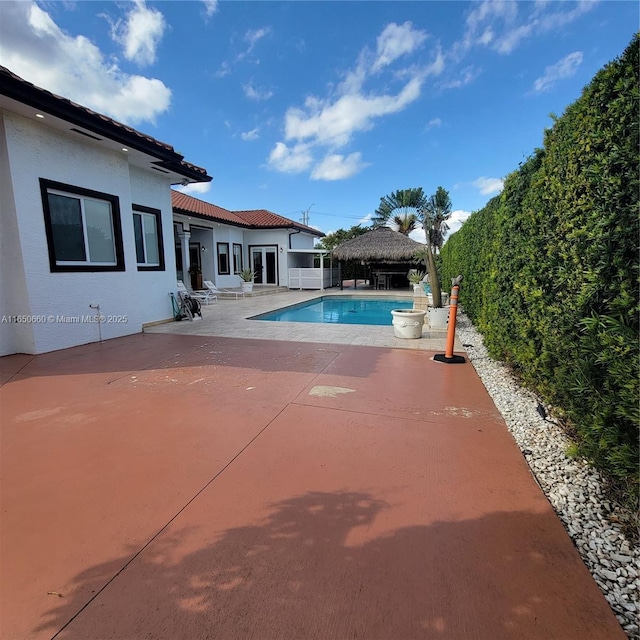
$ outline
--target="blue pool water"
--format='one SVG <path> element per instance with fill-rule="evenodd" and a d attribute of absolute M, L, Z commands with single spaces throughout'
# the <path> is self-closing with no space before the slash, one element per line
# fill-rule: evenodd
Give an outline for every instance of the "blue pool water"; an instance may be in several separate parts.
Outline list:
<path fill-rule="evenodd" d="M 392 325 L 391 309 L 412 308 L 414 302 L 410 299 L 385 299 L 328 296 L 308 302 L 252 317 L 256 320 L 346 324 L 381 325 Z"/>

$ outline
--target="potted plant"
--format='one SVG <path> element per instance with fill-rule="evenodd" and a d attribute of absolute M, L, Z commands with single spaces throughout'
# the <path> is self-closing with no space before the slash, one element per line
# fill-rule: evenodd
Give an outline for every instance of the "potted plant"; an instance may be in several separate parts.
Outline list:
<path fill-rule="evenodd" d="M 243 292 L 247 293 L 251 293 L 253 289 L 253 282 L 255 274 L 251 269 L 245 267 L 239 274 L 241 281 L 241 287 Z"/>
<path fill-rule="evenodd" d="M 413 285 L 414 293 L 421 291 L 421 284 L 425 276 L 425 271 L 413 270 L 408 275 L 409 282 Z"/>

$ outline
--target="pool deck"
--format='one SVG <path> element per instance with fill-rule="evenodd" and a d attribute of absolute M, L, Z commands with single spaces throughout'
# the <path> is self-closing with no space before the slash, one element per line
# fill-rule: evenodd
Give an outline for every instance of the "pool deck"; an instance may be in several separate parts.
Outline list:
<path fill-rule="evenodd" d="M 355 343 L 392 327 L 347 328 L 346 333 L 326 333 L 339 327 L 283 327 L 278 323 L 247 321 L 246 317 L 280 304 L 274 297 L 219 302 L 205 309 L 204 320 L 157 326 L 153 331 L 37 356 L 17 355 L 0 358 L 1 456 L 2 481 L 0 631 L 1 640 L 209 640 L 348 640 L 626 640 L 623 631 L 539 486 L 471 364 L 437 364 L 424 344 L 441 338 L 399 341 L 380 346 Z M 285 299 L 297 301 L 310 294 L 291 293 Z"/>
<path fill-rule="evenodd" d="M 192 321 L 173 322 L 146 328 L 148 333 L 173 333 L 183 335 L 194 335 L 301 342 L 311 342 L 444 352 L 446 345 L 446 330 L 432 331 L 425 326 L 421 339 L 403 339 L 394 337 L 392 326 L 351 325 L 345 324 L 323 324 L 300 322 L 278 322 L 249 319 L 254 316 L 288 306 L 312 300 L 322 296 L 346 296 L 414 299 L 410 291 L 377 291 L 364 288 L 339 290 L 333 289 L 323 291 L 293 291 L 237 300 L 220 299 L 215 303 L 202 306 L 203 317 Z M 461 353 L 465 351 L 457 340 L 454 344 L 454 351 Z"/>

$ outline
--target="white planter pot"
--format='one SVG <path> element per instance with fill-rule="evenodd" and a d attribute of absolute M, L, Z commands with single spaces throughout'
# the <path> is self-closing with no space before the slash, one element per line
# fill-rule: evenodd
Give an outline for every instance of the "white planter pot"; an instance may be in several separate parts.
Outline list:
<path fill-rule="evenodd" d="M 253 289 L 253 282 L 248 282 L 242 281 L 241 284 L 241 288 L 243 292 L 248 293 L 252 293 Z"/>
<path fill-rule="evenodd" d="M 435 308 L 432 307 L 428 309 L 428 317 L 429 327 L 432 329 L 447 329 L 448 323 L 449 307 Z"/>
<path fill-rule="evenodd" d="M 426 311 L 418 309 L 396 309 L 391 311 L 393 318 L 394 335 L 398 338 L 411 339 L 421 338 Z"/>

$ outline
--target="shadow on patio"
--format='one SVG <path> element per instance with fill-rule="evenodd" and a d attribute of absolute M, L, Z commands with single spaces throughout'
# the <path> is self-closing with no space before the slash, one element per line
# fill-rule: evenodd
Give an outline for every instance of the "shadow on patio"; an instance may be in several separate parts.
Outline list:
<path fill-rule="evenodd" d="M 217 367 L 224 366 L 248 368 L 268 372 L 282 372 L 318 373 L 323 370 L 332 359 L 345 350 L 349 345 L 335 345 L 327 343 L 307 343 L 205 336 L 143 333 L 98 343 L 94 343 L 34 356 L 22 354 L 0 357 L 0 386 L 16 376 L 20 378 L 28 377 L 91 374 L 120 374 L 111 377 L 115 380 L 126 373 L 149 370 L 166 370 L 190 367 L 210 366 Z M 371 362 L 363 370 L 363 374 L 375 368 L 377 358 L 370 349 L 363 357 Z"/>
<path fill-rule="evenodd" d="M 171 523 L 131 560 L 131 555 L 91 567 L 74 578 L 74 590 L 51 609 L 36 630 L 53 634 L 67 625 L 58 637 L 83 639 L 160 637 L 176 639 L 213 638 L 235 639 L 304 638 L 334 639 L 351 638 L 435 638 L 453 640 L 464 638 L 499 638 L 584 640 L 623 637 L 614 618 L 596 589 L 583 589 L 591 579 L 575 553 L 568 553 L 553 515 L 517 511 L 493 513 L 476 519 L 400 527 L 390 531 L 376 532 L 376 518 L 391 506 L 364 491 L 327 493 L 312 492 L 274 504 L 262 520 L 251 521 L 250 516 L 224 513 L 204 513 L 207 525 L 183 529 Z M 235 517 L 240 526 L 227 526 Z"/>

